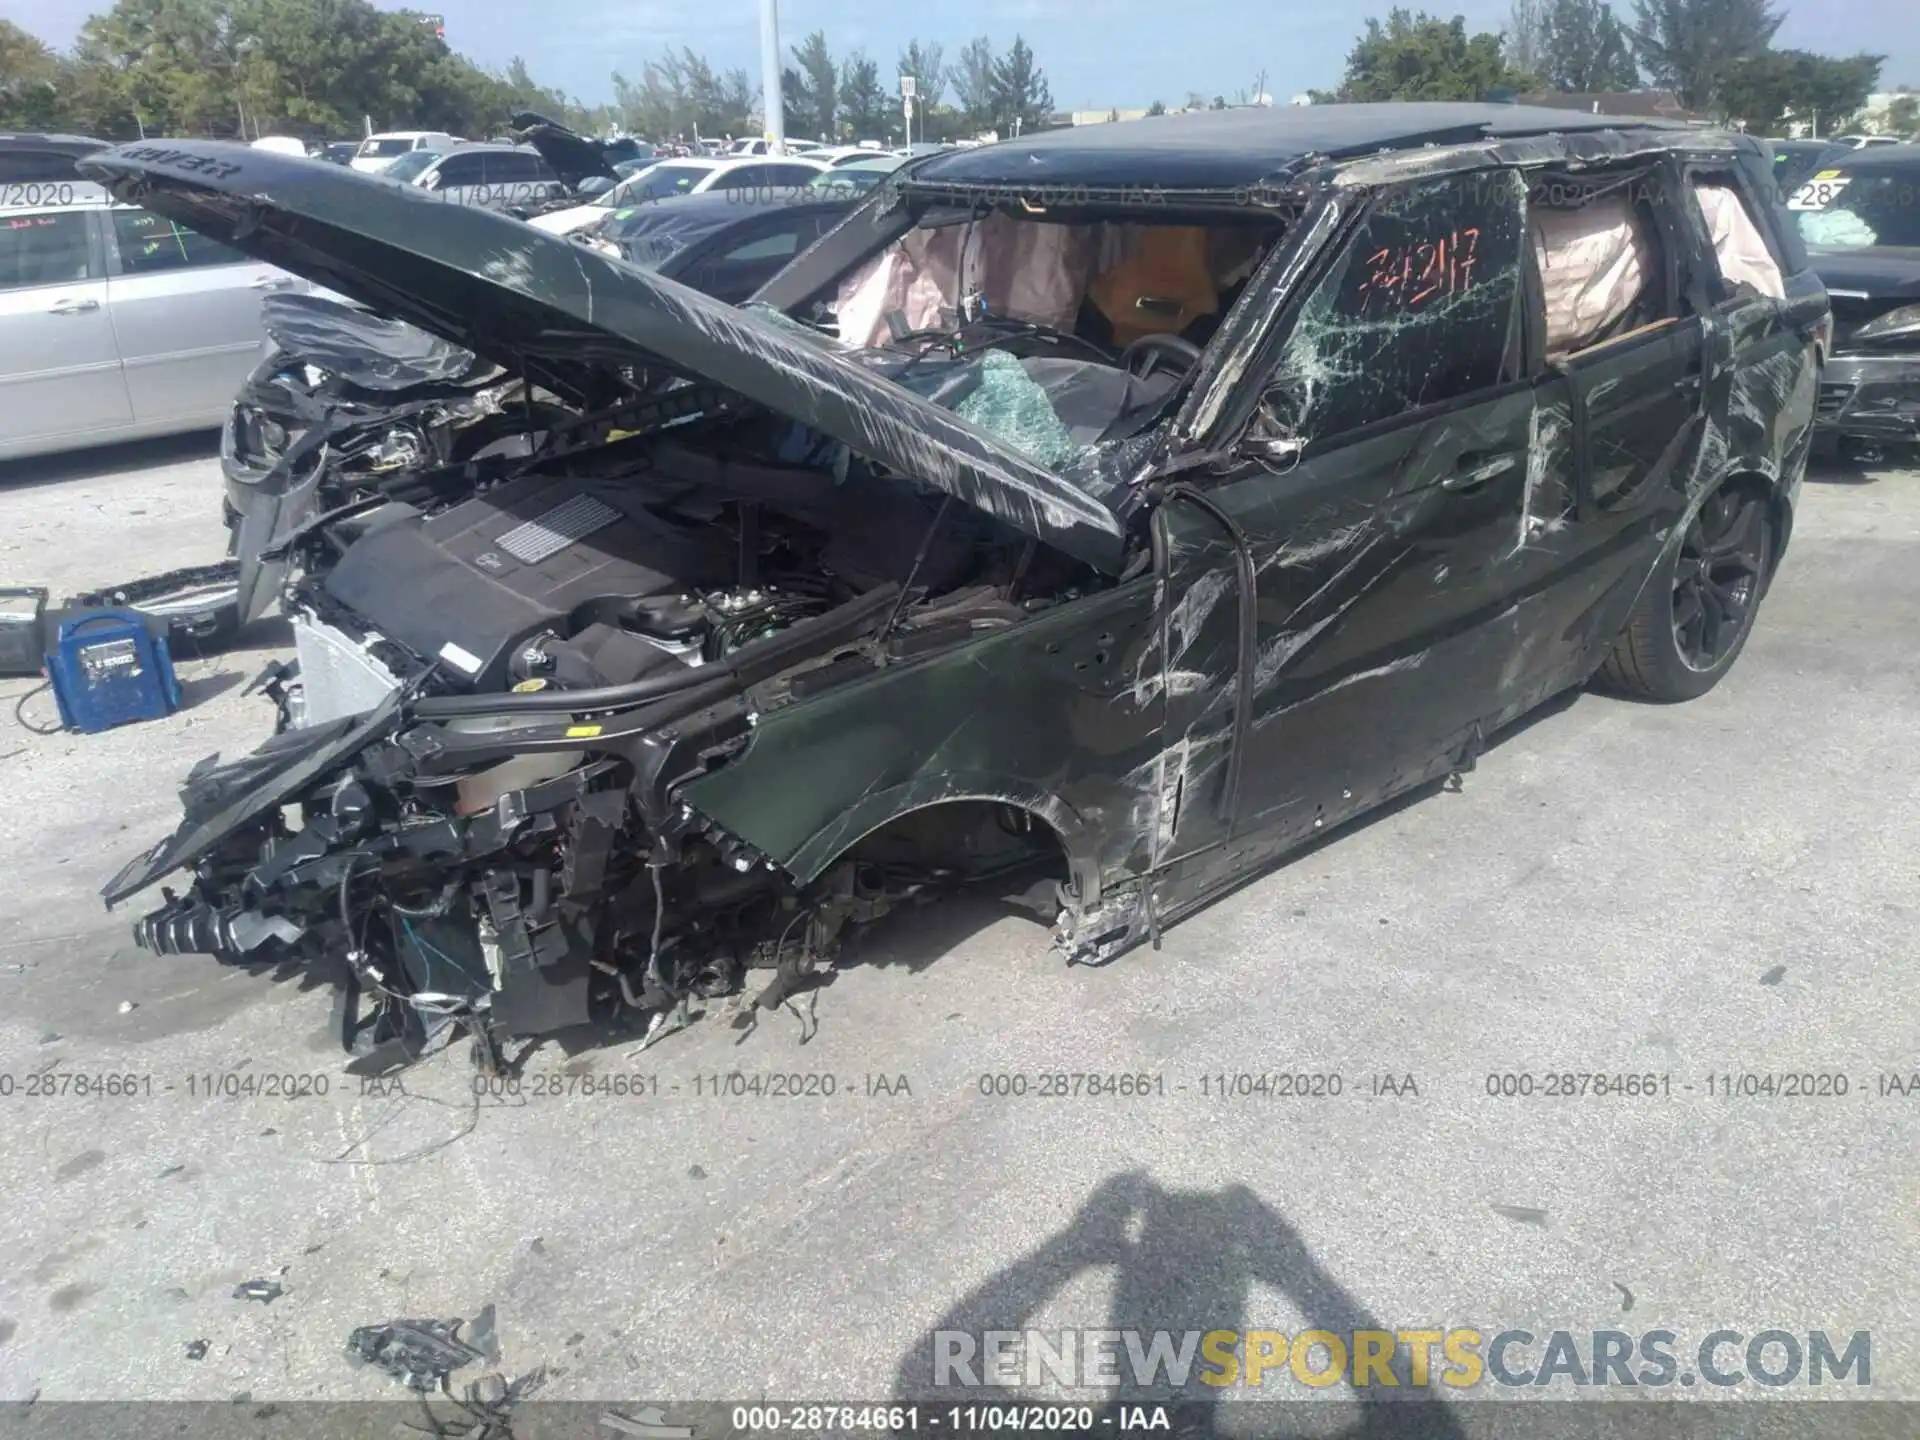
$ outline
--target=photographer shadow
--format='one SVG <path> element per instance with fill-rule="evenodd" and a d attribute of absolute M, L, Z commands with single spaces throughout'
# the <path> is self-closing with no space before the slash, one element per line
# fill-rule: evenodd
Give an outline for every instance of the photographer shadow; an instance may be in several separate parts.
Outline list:
<path fill-rule="evenodd" d="M 984 1349 L 986 1331 L 1025 1331 L 1058 1294 L 1091 1269 L 1115 1271 L 1112 1300 L 1100 1328 L 1135 1332 L 1143 1349 L 1164 1331 L 1178 1348 L 1186 1335 L 1280 1325 L 1250 1314 L 1256 1282 L 1287 1297 L 1304 1330 L 1327 1330 L 1349 1345 L 1354 1331 L 1388 1330 L 1318 1264 L 1290 1222 L 1244 1185 L 1200 1192 L 1168 1190 L 1140 1171 L 1112 1176 L 1095 1189 L 1063 1229 L 959 1299 L 903 1357 L 896 1370 L 895 1395 L 898 1402 L 965 1406 L 1030 1402 L 1040 1398 L 1024 1391 L 969 1384 L 967 1371 L 938 1363 L 964 1351 L 963 1335 Z M 1284 1357 L 1267 1373 L 1261 1389 L 1219 1388 L 1202 1383 L 1201 1375 L 1222 1373 L 1196 1346 L 1184 1382 L 1161 1371 L 1136 1376 L 1124 1343 L 1115 1343 L 1119 1384 L 1102 1388 L 1091 1428 L 1073 1433 L 1112 1435 L 1130 1427 L 1122 1412 L 1141 1406 L 1167 1406 L 1174 1435 L 1338 1437 L 1342 1440 L 1414 1435 L 1429 1440 L 1466 1440 L 1457 1408 L 1411 1387 L 1403 1363 L 1394 1366 L 1399 1385 L 1309 1392 L 1286 1372 Z M 985 1355 L 976 1350 L 971 1371 L 984 1382 Z M 1081 1405 L 1084 1390 L 1046 1403 Z"/>

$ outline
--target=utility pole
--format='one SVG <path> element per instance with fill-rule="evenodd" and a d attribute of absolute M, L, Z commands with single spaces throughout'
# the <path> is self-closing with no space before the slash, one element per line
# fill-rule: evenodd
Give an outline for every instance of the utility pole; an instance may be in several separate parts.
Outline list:
<path fill-rule="evenodd" d="M 761 53 L 763 81 L 764 132 L 770 155 L 785 155 L 784 114 L 777 6 L 777 0 L 760 0 Z"/>

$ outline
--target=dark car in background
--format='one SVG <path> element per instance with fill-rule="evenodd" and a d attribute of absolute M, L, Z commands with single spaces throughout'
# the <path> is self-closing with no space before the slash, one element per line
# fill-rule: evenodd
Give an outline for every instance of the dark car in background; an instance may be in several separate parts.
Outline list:
<path fill-rule="evenodd" d="M 675 197 L 621 210 L 591 230 L 574 236 L 575 240 L 643 268 L 652 270 L 729 304 L 742 304 L 851 209 L 855 196 L 851 189 L 810 200 L 805 186 L 788 198 L 721 192 Z"/>
<path fill-rule="evenodd" d="M 0 133 L 0 186 L 33 184 L 48 182 L 78 182 L 80 178 L 74 163 L 82 157 L 105 147 L 107 142 L 89 137 L 61 134 L 29 133 Z M 39 198 L 10 198 L 0 192 L 0 204 L 11 206 L 42 203 Z"/>
<path fill-rule="evenodd" d="M 181 824 L 105 886 L 113 904 L 184 870 L 187 882 L 134 927 L 144 949 L 312 967 L 382 1001 L 378 1030 L 419 1050 L 429 1025 L 460 1024 L 484 1069 L 501 1067 L 501 1040 L 628 1013 L 658 1032 L 692 1000 L 767 974 L 747 1013 L 780 1005 L 854 928 L 914 899 L 969 884 L 1043 905 L 1066 958 L 1105 962 L 1347 820 L 1472 763 L 1493 732 L 1590 676 L 1659 702 L 1701 696 L 1735 665 L 1788 541 L 1810 441 L 1825 296 L 1771 199 L 1771 156 L 1752 138 L 1508 104 L 1387 104 L 1222 110 L 1041 134 L 919 161 L 872 193 L 742 308 L 485 210 L 414 204 L 402 188 L 333 170 L 289 185 L 295 162 L 190 140 L 119 148 L 84 163 L 114 188 L 493 361 L 611 428 L 595 443 L 544 450 L 443 510 L 375 503 L 312 526 L 288 619 L 340 676 L 308 675 L 309 723 L 187 777 Z"/>
<path fill-rule="evenodd" d="M 1888 443 L 1920 444 L 1920 145 L 1873 146 L 1836 153 L 1789 198 L 1788 205 L 1831 300 L 1834 319 L 1833 347 L 1823 370 L 1819 410 L 1821 430 L 1857 451 Z"/>
<path fill-rule="evenodd" d="M 1812 140 L 1775 140 L 1766 141 L 1773 151 L 1775 184 L 1781 200 L 1789 199 L 1820 167 L 1828 155 L 1835 154 L 1837 148 L 1832 141 Z"/>

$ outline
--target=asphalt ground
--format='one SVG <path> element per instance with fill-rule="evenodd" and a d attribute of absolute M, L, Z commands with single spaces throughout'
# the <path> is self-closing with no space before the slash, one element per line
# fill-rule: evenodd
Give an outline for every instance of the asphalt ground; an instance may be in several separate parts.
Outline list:
<path fill-rule="evenodd" d="M 113 870 L 176 823 L 178 777 L 207 751 L 245 752 L 270 732 L 268 704 L 238 690 L 286 635 L 269 619 L 235 653 L 180 661 L 188 703 L 176 717 L 96 736 L 30 735 L 11 713 L 27 681 L 0 682 L 0 1399 L 382 1400 L 396 1383 L 343 1357 L 350 1330 L 397 1317 L 470 1317 L 492 1304 L 507 1376 L 547 1369 L 545 1395 L 565 1399 L 891 1398 L 928 1390 L 936 1330 L 1253 1329 L 1674 1330 L 1684 1371 L 1709 1331 L 1871 1334 L 1871 1386 L 1846 1395 L 1920 1399 L 1920 1096 L 1886 1092 L 1919 1070 L 1920 470 L 1816 471 L 1790 551 L 1740 664 L 1709 697 L 1667 708 L 1581 693 L 1500 739 L 1457 793 L 1429 792 L 1340 834 L 1107 968 L 1065 968 L 1035 921 L 987 904 L 947 902 L 890 916 L 800 1014 L 779 1012 L 746 1034 L 712 1016 L 640 1054 L 634 1040 L 535 1052 L 515 1093 L 475 1095 L 464 1049 L 438 1054 L 385 1091 L 363 1089 L 325 1033 L 328 997 L 295 979 L 140 953 L 96 893 Z M 73 590 L 220 557 L 223 539 L 212 445 L 201 438 L 0 467 L 0 582 Z M 1151 1076 L 1146 1096 L 1040 1095 L 1052 1073 Z M 1544 1094 L 1556 1074 L 1660 1077 L 1654 1096 Z M 1783 1387 L 1667 1387 L 1664 1396 L 1826 1396 L 1799 1377 Z M 45 1076 L 132 1076 L 133 1096 L 91 1094 Z M 1281 1367 L 1261 1394 L 1353 1399 L 1291 1381 Z M 234 1298 L 235 1285 L 264 1277 L 284 1289 L 271 1303 Z M 833 1095 L 754 1094 L 774 1074 Z M 1516 1075 L 1535 1077 L 1532 1097 L 1488 1094 Z M 1811 1096 L 1782 1094 L 1781 1074 L 1816 1076 Z"/>

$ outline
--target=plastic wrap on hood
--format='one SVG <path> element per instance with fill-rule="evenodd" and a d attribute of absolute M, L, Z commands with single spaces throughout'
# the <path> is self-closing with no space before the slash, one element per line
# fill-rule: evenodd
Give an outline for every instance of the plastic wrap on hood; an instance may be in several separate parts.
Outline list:
<path fill-rule="evenodd" d="M 1737 192 L 1725 185 L 1699 183 L 1694 186 L 1694 193 L 1704 215 L 1723 277 L 1731 284 L 1748 283 L 1765 295 L 1778 300 L 1785 297 L 1784 278 L 1763 237 Z"/>
<path fill-rule="evenodd" d="M 1543 287 L 1546 317 L 1546 347 L 1550 354 L 1564 354 L 1584 348 L 1630 312 L 1651 271 L 1651 260 L 1634 219 L 1626 193 L 1618 192 L 1594 198 L 1589 204 L 1570 209 L 1535 208 L 1530 217 L 1533 244 Z"/>
<path fill-rule="evenodd" d="M 263 329 L 282 351 L 368 390 L 400 390 L 419 384 L 449 381 L 465 375 L 476 363 L 474 354 L 403 322 L 387 319 L 371 312 L 312 295 L 290 294 L 266 296 L 261 308 Z"/>

